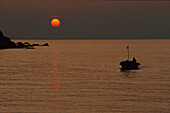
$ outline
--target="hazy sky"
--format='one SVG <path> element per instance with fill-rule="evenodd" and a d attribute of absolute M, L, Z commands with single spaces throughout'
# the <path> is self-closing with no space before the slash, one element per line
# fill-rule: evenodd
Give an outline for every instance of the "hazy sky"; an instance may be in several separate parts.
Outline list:
<path fill-rule="evenodd" d="M 140 0 L 123 0 L 125 1 L 119 0 L 0 0 L 0 28 L 6 36 L 8 36 L 13 39 L 113 39 L 136 38 L 136 39 L 143 38 L 170 38 L 170 2 L 166 1 Z M 58 16 L 61 21 L 61 26 L 57 28 L 51 27 L 50 22 L 53 16 Z"/>

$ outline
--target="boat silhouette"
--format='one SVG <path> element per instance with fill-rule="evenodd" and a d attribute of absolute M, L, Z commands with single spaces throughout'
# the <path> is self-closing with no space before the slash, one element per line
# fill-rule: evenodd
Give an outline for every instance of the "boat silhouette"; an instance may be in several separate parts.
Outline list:
<path fill-rule="evenodd" d="M 127 46 L 128 54 L 128 59 L 125 61 L 121 61 L 120 64 L 122 66 L 121 70 L 135 70 L 139 69 L 139 67 L 140 63 L 136 62 L 136 60 L 134 56 L 132 61 L 129 61 L 129 46 Z"/>

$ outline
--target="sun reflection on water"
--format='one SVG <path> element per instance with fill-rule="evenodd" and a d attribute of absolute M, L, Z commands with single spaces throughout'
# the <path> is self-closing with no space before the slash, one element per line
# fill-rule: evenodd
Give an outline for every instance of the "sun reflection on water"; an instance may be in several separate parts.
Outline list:
<path fill-rule="evenodd" d="M 54 98 L 55 96 L 54 100 L 51 100 L 51 103 L 53 103 L 52 109 L 56 111 L 60 111 L 61 109 L 59 105 L 59 98 L 61 97 L 59 89 L 60 89 L 59 73 L 59 68 L 57 64 L 58 59 L 59 61 L 58 56 L 58 52 L 54 51 L 53 50 L 52 57 L 52 78 L 53 84 L 51 86 L 54 90 Z M 57 43 L 57 41 L 53 41 L 53 44 L 56 45 Z"/>

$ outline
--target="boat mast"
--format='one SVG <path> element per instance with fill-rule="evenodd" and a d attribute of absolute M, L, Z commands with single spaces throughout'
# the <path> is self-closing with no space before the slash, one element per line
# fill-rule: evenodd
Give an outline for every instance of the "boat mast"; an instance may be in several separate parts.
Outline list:
<path fill-rule="evenodd" d="M 128 62 L 129 60 L 129 45 L 127 46 L 128 54 Z"/>

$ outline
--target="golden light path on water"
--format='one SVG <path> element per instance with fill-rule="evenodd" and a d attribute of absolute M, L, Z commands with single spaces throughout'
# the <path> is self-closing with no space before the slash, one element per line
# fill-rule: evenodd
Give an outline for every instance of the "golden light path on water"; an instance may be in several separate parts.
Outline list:
<path fill-rule="evenodd" d="M 60 101 L 59 98 L 61 97 L 59 89 L 60 89 L 59 73 L 59 68 L 57 64 L 59 59 L 59 52 L 57 51 L 53 51 L 52 54 L 52 76 L 53 80 L 52 78 L 54 84 L 52 84 L 52 86 L 55 90 L 54 93 L 56 98 L 53 100 L 50 101 L 53 103 L 52 110 L 57 111 L 61 111 L 61 107 L 60 109 L 59 105 L 60 107 L 59 102 Z M 53 46 L 54 45 L 56 45 L 59 43 L 56 41 L 52 41 Z"/>

